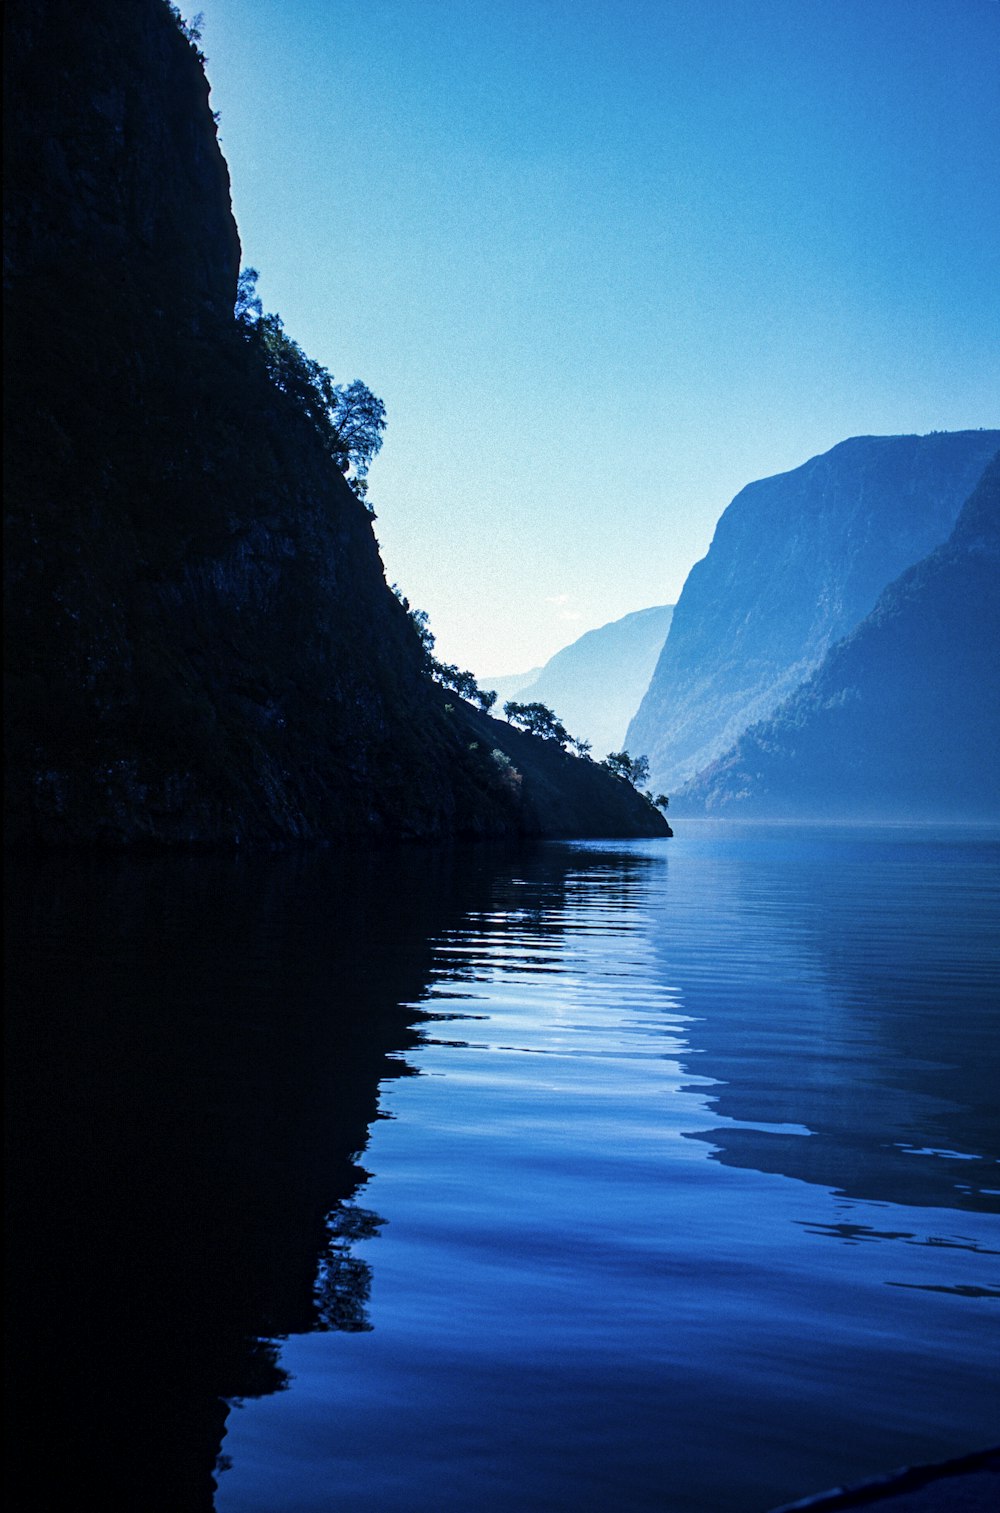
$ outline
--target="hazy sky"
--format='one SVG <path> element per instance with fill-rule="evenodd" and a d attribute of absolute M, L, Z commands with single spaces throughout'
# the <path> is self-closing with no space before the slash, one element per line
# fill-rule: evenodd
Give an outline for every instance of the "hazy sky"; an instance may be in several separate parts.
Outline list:
<path fill-rule="evenodd" d="M 390 428 L 369 480 L 387 575 L 431 615 L 440 654 L 484 675 L 532 667 L 587 629 L 635 609 L 675 600 L 689 568 L 707 549 L 718 515 L 744 482 L 791 468 L 849 435 L 990 426 L 1000 423 L 1000 5 L 994 0 L 195 0 L 206 11 L 203 40 L 243 244 L 266 307 L 341 381 L 361 376 L 386 403 Z"/>

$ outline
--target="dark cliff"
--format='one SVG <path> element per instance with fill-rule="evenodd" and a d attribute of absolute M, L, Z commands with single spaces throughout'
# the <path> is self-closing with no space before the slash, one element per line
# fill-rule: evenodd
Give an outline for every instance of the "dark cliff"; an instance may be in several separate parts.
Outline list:
<path fill-rule="evenodd" d="M 830 650 L 817 672 L 768 720 L 747 731 L 733 749 L 699 776 L 682 797 L 683 809 L 741 817 L 826 817 L 996 820 L 1000 810 L 1000 453 L 961 512 L 950 539 L 888 587 L 861 626 Z"/>
<path fill-rule="evenodd" d="M 748 726 L 769 716 L 818 665 L 831 645 L 854 629 L 874 606 L 881 592 L 903 571 L 947 539 L 962 506 L 1000 443 L 1000 431 L 972 431 L 914 436 L 853 438 L 786 474 L 752 483 L 740 492 L 721 517 L 708 554 L 689 574 L 649 690 L 627 734 L 628 749 L 649 754 L 653 784 L 671 791 L 724 753 Z"/>
<path fill-rule="evenodd" d="M 162 0 L 13 0 L 5 14 L 5 270 L 8 832 L 14 841 L 45 843 L 279 843 L 349 835 L 664 834 L 666 827 L 644 801 L 601 772 L 553 777 L 551 753 L 521 752 L 519 785 L 492 756 L 491 722 L 451 707 L 423 671 L 422 651 L 405 612 L 386 587 L 369 517 L 293 403 L 275 388 L 232 317 L 240 248 L 200 56 Z"/>

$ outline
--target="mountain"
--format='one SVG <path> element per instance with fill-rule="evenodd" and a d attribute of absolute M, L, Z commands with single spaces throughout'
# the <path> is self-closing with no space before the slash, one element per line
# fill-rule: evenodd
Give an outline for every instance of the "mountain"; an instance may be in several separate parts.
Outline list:
<path fill-rule="evenodd" d="M 539 666 L 524 673 L 499 675 L 486 677 L 481 680 L 481 687 L 497 692 L 498 704 L 500 707 L 507 700 L 519 698 L 522 691 L 532 685 L 543 669 Z"/>
<path fill-rule="evenodd" d="M 531 674 L 495 680 L 483 679 L 484 687 L 497 689 L 500 705 L 506 698 L 542 702 L 551 707 L 574 736 L 589 739 L 598 758 L 623 747 L 626 729 L 645 692 L 671 625 L 673 605 L 642 609 L 584 634 Z"/>
<path fill-rule="evenodd" d="M 350 836 L 667 834 L 651 807 L 606 772 L 527 740 L 510 756 L 505 724 L 482 717 L 431 682 L 414 624 L 386 585 L 370 516 L 345 480 L 302 392 L 273 381 L 263 349 L 234 318 L 240 247 L 201 54 L 167 0 L 14 0 L 5 8 L 5 471 L 8 838 L 23 844 L 272 844 Z"/>
<path fill-rule="evenodd" d="M 890 584 L 859 628 L 829 651 L 818 670 L 770 718 L 747 731 L 729 753 L 702 773 L 680 796 L 684 809 L 738 816 L 1000 819 L 1000 452 L 960 514 L 950 539 Z"/>
<path fill-rule="evenodd" d="M 947 539 L 961 507 L 1000 444 L 1000 430 L 850 439 L 790 472 L 747 485 L 722 514 L 707 556 L 691 570 L 679 600 L 669 634 L 647 692 L 626 736 L 628 750 L 649 754 L 653 786 L 672 791 L 730 748 L 747 727 L 767 717 L 818 666 L 828 649 L 865 619 L 888 583 Z"/>

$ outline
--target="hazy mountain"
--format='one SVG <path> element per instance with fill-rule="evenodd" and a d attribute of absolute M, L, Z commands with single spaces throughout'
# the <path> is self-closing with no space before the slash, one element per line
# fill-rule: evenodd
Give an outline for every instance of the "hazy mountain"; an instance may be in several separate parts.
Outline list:
<path fill-rule="evenodd" d="M 664 834 L 664 824 L 647 803 L 611 774 L 478 714 L 432 682 L 414 625 L 386 585 L 370 516 L 341 473 L 291 341 L 282 349 L 296 382 L 275 381 L 256 327 L 233 319 L 241 250 L 200 51 L 166 0 L 12 0 L 5 10 L 5 516 L 8 838 L 60 844 L 271 844 L 348 835 Z"/>
<path fill-rule="evenodd" d="M 856 627 L 873 608 L 883 588 L 948 537 L 960 509 L 1000 443 L 1000 430 L 850 439 L 792 471 L 747 485 L 721 516 L 708 555 L 691 570 L 679 600 L 669 635 L 646 695 L 627 733 L 628 750 L 649 754 L 654 786 L 672 791 L 726 751 L 748 726 L 768 716 L 819 664 L 829 647 Z"/>
<path fill-rule="evenodd" d="M 853 633 L 830 650 L 816 673 L 768 720 L 747 731 L 732 750 L 700 775 L 678 800 L 686 808 L 733 815 L 939 818 L 1000 817 L 1000 452 L 960 515 L 950 539 L 886 588 L 872 612 Z"/>
<path fill-rule="evenodd" d="M 511 697 L 524 701 L 540 701 L 552 708 L 575 737 L 591 740 L 596 758 L 623 747 L 626 729 L 645 692 L 671 624 L 673 605 L 642 609 L 584 634 L 532 673 L 497 679 L 483 678 L 482 686 L 498 690 L 498 706 Z"/>
<path fill-rule="evenodd" d="M 501 708 L 506 700 L 519 698 L 523 690 L 532 685 L 542 671 L 541 665 L 523 673 L 483 677 L 479 682 L 482 688 L 495 691 L 498 699 L 497 708 Z"/>

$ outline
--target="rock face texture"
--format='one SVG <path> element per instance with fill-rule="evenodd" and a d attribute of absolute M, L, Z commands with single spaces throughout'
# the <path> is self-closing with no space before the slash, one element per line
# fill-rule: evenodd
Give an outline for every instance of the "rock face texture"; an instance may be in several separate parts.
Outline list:
<path fill-rule="evenodd" d="M 859 628 L 831 649 L 816 672 L 770 719 L 749 729 L 725 756 L 702 773 L 683 795 L 684 810 L 737 816 L 997 819 L 1000 815 L 1000 453 L 959 515 L 951 538 L 889 586 Z"/>
<path fill-rule="evenodd" d="M 789 473 L 747 485 L 722 515 L 708 554 L 689 574 L 648 691 L 627 733 L 628 750 L 649 754 L 653 786 L 672 792 L 732 746 L 747 727 L 767 717 L 818 666 L 828 649 L 865 619 L 886 586 L 948 537 L 959 511 L 1000 443 L 998 430 L 910 436 L 853 438 Z"/>
<path fill-rule="evenodd" d="M 484 686 L 498 689 L 500 705 L 507 698 L 545 703 L 555 711 L 574 737 L 589 739 L 598 758 L 623 747 L 627 728 L 647 688 L 670 627 L 674 606 L 666 605 L 639 610 L 586 633 L 551 658 L 542 669 L 521 679 L 507 679 L 509 693 L 491 679 L 484 679 Z"/>
<path fill-rule="evenodd" d="M 666 826 L 644 801 L 601 772 L 567 783 L 551 819 L 552 753 L 521 752 L 520 784 L 492 756 L 491 725 L 429 682 L 411 622 L 386 586 L 370 520 L 294 402 L 276 389 L 232 316 L 240 249 L 200 55 L 163 0 L 12 0 L 5 13 L 6 646 L 8 690 L 8 836 L 16 842 L 50 844 L 272 844 L 352 835 L 423 836 L 538 833 L 665 834 Z"/>

